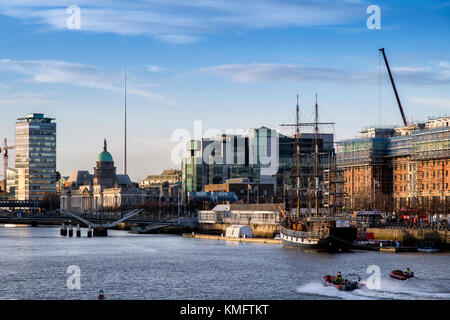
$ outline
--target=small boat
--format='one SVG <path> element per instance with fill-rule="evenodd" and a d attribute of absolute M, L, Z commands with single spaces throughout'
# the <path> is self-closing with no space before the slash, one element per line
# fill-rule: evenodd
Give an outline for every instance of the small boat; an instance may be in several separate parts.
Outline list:
<path fill-rule="evenodd" d="M 360 283 L 360 279 L 359 276 L 357 281 L 350 281 L 346 279 L 343 279 L 341 283 L 337 284 L 333 282 L 333 276 L 331 275 L 325 275 L 323 278 L 323 282 L 324 286 L 333 286 L 339 290 L 347 291 L 351 291 L 359 288 L 364 285 Z"/>
<path fill-rule="evenodd" d="M 426 247 L 419 247 L 418 250 L 420 252 L 439 252 L 439 249 L 435 248 L 437 247 L 428 246 Z"/>
<path fill-rule="evenodd" d="M 390 277 L 395 279 L 402 280 L 406 280 L 410 278 L 414 277 L 414 272 L 409 272 L 409 274 L 400 270 L 394 270 L 389 273 Z"/>
<path fill-rule="evenodd" d="M 105 299 L 104 293 L 103 290 L 100 290 L 99 292 L 98 299 L 101 300 Z"/>

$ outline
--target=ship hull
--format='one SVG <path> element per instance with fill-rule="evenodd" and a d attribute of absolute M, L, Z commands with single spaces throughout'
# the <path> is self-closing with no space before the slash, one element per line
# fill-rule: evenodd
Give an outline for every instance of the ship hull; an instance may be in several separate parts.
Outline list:
<path fill-rule="evenodd" d="M 320 238 L 318 237 L 305 237 L 305 233 L 281 227 L 280 230 L 280 235 L 282 242 L 282 246 L 288 248 L 313 249 L 331 251 L 338 251 L 349 250 L 357 236 L 357 228 L 348 227 L 340 228 L 330 228 L 329 236 Z"/>

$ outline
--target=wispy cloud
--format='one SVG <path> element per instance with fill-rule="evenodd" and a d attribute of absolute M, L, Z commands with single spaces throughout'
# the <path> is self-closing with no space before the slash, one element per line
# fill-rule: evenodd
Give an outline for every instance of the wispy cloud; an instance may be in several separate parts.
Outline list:
<path fill-rule="evenodd" d="M 0 106 L 27 106 L 47 104 L 51 101 L 46 95 L 40 93 L 26 92 L 19 93 L 13 92 L 5 92 L 1 93 L 0 102 Z"/>
<path fill-rule="evenodd" d="M 277 81 L 325 81 L 341 83 L 344 82 L 355 82 L 360 83 L 373 82 L 377 81 L 379 75 L 377 71 L 360 72 L 356 72 L 349 70 L 333 68 L 315 67 L 287 64 L 252 63 L 254 64 L 232 64 L 215 66 L 199 69 L 198 72 L 207 73 L 223 76 L 228 78 L 235 82 L 254 82 Z M 448 71 L 438 66 L 432 68 L 416 67 L 399 67 L 393 69 L 394 77 L 400 82 L 411 84 L 450 84 L 450 75 Z"/>
<path fill-rule="evenodd" d="M 75 86 L 116 91 L 123 90 L 123 73 L 106 70 L 93 66 L 57 60 L 22 60 L 22 61 L 7 59 L 0 59 L 0 71 L 12 72 L 21 75 L 26 76 L 27 80 L 40 83 L 57 84 L 57 83 L 74 85 Z M 136 85 L 132 82 L 127 88 L 128 93 L 150 98 L 164 102 L 170 102 L 170 100 L 160 94 L 151 91 L 145 88 L 145 85 Z"/>
<path fill-rule="evenodd" d="M 252 29 L 275 27 L 340 26 L 351 24 L 365 14 L 365 4 L 359 1 L 308 0 L 304 1 L 286 0 L 192 0 L 188 1 L 174 0 L 153 0 L 131 1 L 120 0 L 104 1 L 95 1 L 79 0 L 75 2 L 81 9 L 81 31 L 108 33 L 114 33 L 124 35 L 147 35 L 165 41 L 175 43 L 185 43 L 197 41 L 204 35 L 224 31 L 241 31 Z M 0 4 L 0 14 L 11 16 L 35 23 L 44 24 L 58 30 L 65 30 L 67 17 L 66 8 L 70 5 L 74 4 L 72 0 L 64 1 L 49 0 L 45 1 L 23 0 L 3 0 Z"/>
<path fill-rule="evenodd" d="M 153 72 L 155 73 L 160 72 L 164 70 L 165 69 L 159 66 L 153 65 L 149 65 L 148 64 L 147 69 L 149 72 Z"/>
<path fill-rule="evenodd" d="M 419 104 L 424 106 L 433 107 L 447 108 L 450 109 L 450 99 L 445 98 L 427 97 L 411 97 L 410 100 L 411 102 Z"/>

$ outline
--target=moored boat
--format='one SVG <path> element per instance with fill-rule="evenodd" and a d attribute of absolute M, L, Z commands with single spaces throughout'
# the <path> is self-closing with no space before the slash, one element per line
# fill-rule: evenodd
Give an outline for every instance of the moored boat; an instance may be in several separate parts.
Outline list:
<path fill-rule="evenodd" d="M 429 252 L 427 253 L 434 252 L 439 252 L 439 248 L 438 250 L 437 248 L 430 246 L 426 247 L 419 247 L 417 250 L 420 252 Z"/>
<path fill-rule="evenodd" d="M 294 126 L 296 130 L 295 137 L 295 152 L 293 156 L 293 171 L 290 176 L 295 178 L 295 184 L 292 188 L 295 192 L 295 202 L 285 206 L 291 208 L 285 212 L 280 206 L 279 208 L 283 217 L 280 224 L 280 236 L 283 247 L 289 247 L 309 249 L 322 249 L 334 251 L 342 251 L 351 248 L 357 236 L 357 228 L 351 224 L 351 215 L 342 212 L 344 205 L 342 200 L 343 194 L 343 171 L 336 168 L 336 155 L 334 151 L 329 152 L 326 156 L 329 160 L 325 163 L 321 162 L 324 157 L 323 143 L 319 148 L 319 134 L 318 129 L 319 125 L 329 125 L 335 123 L 326 123 L 318 122 L 318 107 L 316 95 L 315 114 L 315 121 L 311 123 L 299 123 L 299 104 L 297 95 L 296 118 L 295 124 L 284 124 L 288 126 Z M 300 126 L 314 126 L 312 149 L 311 153 L 305 153 L 300 144 Z M 313 167 L 310 171 L 302 169 L 302 157 L 312 157 Z"/>
<path fill-rule="evenodd" d="M 311 231 L 300 231 L 282 226 L 280 228 L 280 235 L 283 247 L 293 247 L 315 249 L 331 250 L 332 251 L 345 250 L 351 248 L 355 239 L 356 239 L 357 229 L 352 227 L 345 227 L 339 228 L 330 226 L 321 230 Z"/>

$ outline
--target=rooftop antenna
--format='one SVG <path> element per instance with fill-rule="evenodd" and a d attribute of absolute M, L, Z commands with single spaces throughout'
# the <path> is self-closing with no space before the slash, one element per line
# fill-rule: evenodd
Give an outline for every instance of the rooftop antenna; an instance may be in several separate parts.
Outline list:
<path fill-rule="evenodd" d="M 125 82 L 124 91 L 124 175 L 128 174 L 127 173 L 127 114 L 126 95 L 126 69 L 125 67 L 124 78 L 124 84 Z"/>

